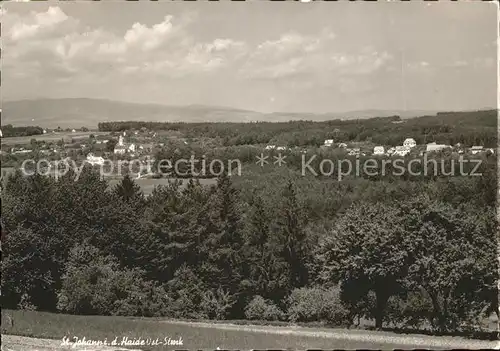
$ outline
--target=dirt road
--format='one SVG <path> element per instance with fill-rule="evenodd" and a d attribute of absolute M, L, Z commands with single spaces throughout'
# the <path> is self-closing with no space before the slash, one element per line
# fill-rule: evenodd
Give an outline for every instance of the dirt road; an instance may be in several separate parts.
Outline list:
<path fill-rule="evenodd" d="M 115 347 L 93 346 L 85 346 L 63 345 L 62 340 L 43 339 L 9 335 L 2 335 L 2 340 L 1 351 L 64 351 L 68 350 L 79 351 L 117 351 L 121 350 L 132 351 L 141 351 L 137 349 L 134 350 Z"/>

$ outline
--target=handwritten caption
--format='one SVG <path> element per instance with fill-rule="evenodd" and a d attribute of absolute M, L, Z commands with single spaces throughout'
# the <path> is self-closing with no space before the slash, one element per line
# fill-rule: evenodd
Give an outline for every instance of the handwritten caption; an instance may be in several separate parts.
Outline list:
<path fill-rule="evenodd" d="M 61 346 L 68 346 L 75 348 L 85 346 L 183 346 L 183 341 L 182 337 L 174 338 L 170 337 L 158 338 L 131 338 L 126 336 L 122 337 L 116 337 L 111 340 L 106 339 L 100 340 L 89 339 L 85 337 L 79 338 L 81 337 L 74 336 L 73 338 L 65 337 L 62 340 Z"/>

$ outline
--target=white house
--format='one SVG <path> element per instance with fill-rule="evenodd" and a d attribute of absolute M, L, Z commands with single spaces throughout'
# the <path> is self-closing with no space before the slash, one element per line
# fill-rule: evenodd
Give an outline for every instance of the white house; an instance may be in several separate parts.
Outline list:
<path fill-rule="evenodd" d="M 287 147 L 283 146 L 280 146 L 276 147 L 276 150 L 280 151 L 284 151 L 287 150 Z"/>
<path fill-rule="evenodd" d="M 348 150 L 348 155 L 351 156 L 356 156 L 360 155 L 360 148 L 354 148 L 352 149 L 348 149 L 347 152 Z"/>
<path fill-rule="evenodd" d="M 385 151 L 383 146 L 375 146 L 373 152 L 374 155 L 383 155 Z"/>
<path fill-rule="evenodd" d="M 472 146 L 472 148 L 470 150 L 472 154 L 476 154 L 484 151 L 483 146 Z"/>
<path fill-rule="evenodd" d="M 343 143 L 339 143 L 338 146 L 340 148 L 346 148 L 347 146 L 347 144 Z"/>
<path fill-rule="evenodd" d="M 416 146 L 416 141 L 412 138 L 408 138 L 404 140 L 403 145 L 405 147 L 412 148 Z"/>
<path fill-rule="evenodd" d="M 398 156 L 404 157 L 405 156 L 410 153 L 410 147 L 404 146 L 396 146 L 395 150 L 393 154 L 393 155 Z"/>
<path fill-rule="evenodd" d="M 326 139 L 324 142 L 324 146 L 329 147 L 333 146 L 334 140 L 332 139 Z"/>
<path fill-rule="evenodd" d="M 15 154 L 26 154 L 32 152 L 32 150 L 28 149 L 23 149 L 13 152 Z"/>
<path fill-rule="evenodd" d="M 265 150 L 271 150 L 276 148 L 276 146 L 274 145 L 267 145 L 265 148 Z"/>
<path fill-rule="evenodd" d="M 114 150 L 114 153 L 117 154 L 125 154 L 127 152 L 127 148 L 124 146 L 119 146 L 117 145 Z"/>
<path fill-rule="evenodd" d="M 45 128 L 43 131 L 43 134 L 46 134 L 47 132 L 47 130 Z"/>
<path fill-rule="evenodd" d="M 135 152 L 136 148 L 136 145 L 134 144 L 130 144 L 128 147 L 128 151 L 131 152 Z"/>
<path fill-rule="evenodd" d="M 91 153 L 90 152 L 87 156 L 87 162 L 92 165 L 103 165 L 104 163 L 104 159 L 101 157 L 96 157 Z"/>
<path fill-rule="evenodd" d="M 426 152 L 437 152 L 447 148 L 449 148 L 452 146 L 443 144 L 437 144 L 434 142 L 426 145 Z"/>
<path fill-rule="evenodd" d="M 72 129 L 72 133 L 76 133 L 76 130 L 74 129 Z"/>

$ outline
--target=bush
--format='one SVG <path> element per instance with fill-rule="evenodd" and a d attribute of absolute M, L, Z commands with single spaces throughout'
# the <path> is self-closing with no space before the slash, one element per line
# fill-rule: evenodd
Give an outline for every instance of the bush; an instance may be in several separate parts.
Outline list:
<path fill-rule="evenodd" d="M 285 315 L 271 300 L 265 300 L 262 296 L 257 295 L 249 302 L 245 309 L 245 315 L 247 319 L 254 320 L 259 320 L 274 321 L 281 320 L 285 319 Z"/>
<path fill-rule="evenodd" d="M 29 295 L 26 293 L 24 293 L 21 297 L 20 301 L 18 305 L 18 309 L 21 310 L 25 310 L 32 311 L 36 310 L 36 306 L 31 303 L 31 299 Z"/>
<path fill-rule="evenodd" d="M 428 295 L 423 291 L 419 291 L 415 292 L 410 292 L 405 300 L 402 301 L 402 308 L 401 312 L 403 319 L 404 326 L 415 328 L 420 328 L 432 321 L 433 315 L 433 309 L 432 302 Z"/>
<path fill-rule="evenodd" d="M 223 320 L 229 315 L 230 310 L 236 302 L 235 296 L 225 291 L 221 287 L 214 292 L 210 290 L 203 293 L 200 308 L 210 319 Z"/>
<path fill-rule="evenodd" d="M 287 300 L 288 304 L 288 317 L 291 322 L 308 322 L 315 321 L 326 322 L 335 325 L 344 325 L 348 323 L 348 314 L 346 309 L 342 306 L 339 295 L 338 289 L 334 288 L 327 289 L 317 288 L 302 288 L 293 290 Z"/>
<path fill-rule="evenodd" d="M 71 250 L 65 273 L 62 278 L 62 288 L 58 295 L 57 308 L 61 311 L 79 314 L 89 314 L 135 316 L 143 316 L 148 317 L 165 315 L 171 300 L 162 287 L 144 279 L 144 273 L 137 269 L 131 270 L 121 268 L 114 257 L 101 255 L 97 248 L 87 245 L 78 245 Z"/>
<path fill-rule="evenodd" d="M 170 295 L 174 300 L 169 308 L 169 315 L 174 318 L 201 319 L 209 318 L 205 312 L 201 310 L 200 306 L 202 301 L 203 293 L 207 290 L 201 278 L 191 269 L 185 265 L 183 265 L 174 273 L 174 277 L 167 284 L 168 291 Z"/>

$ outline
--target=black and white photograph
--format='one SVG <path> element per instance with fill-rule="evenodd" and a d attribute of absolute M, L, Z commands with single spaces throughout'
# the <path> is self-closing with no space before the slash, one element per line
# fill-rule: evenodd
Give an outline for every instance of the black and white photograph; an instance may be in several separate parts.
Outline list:
<path fill-rule="evenodd" d="M 3 1 L 0 10 L 1 36 L 1 129 L 1 351 L 221 350 L 499 349 L 499 296 L 498 126 L 499 28 L 498 3 L 485 1 L 225 1 Z"/>

